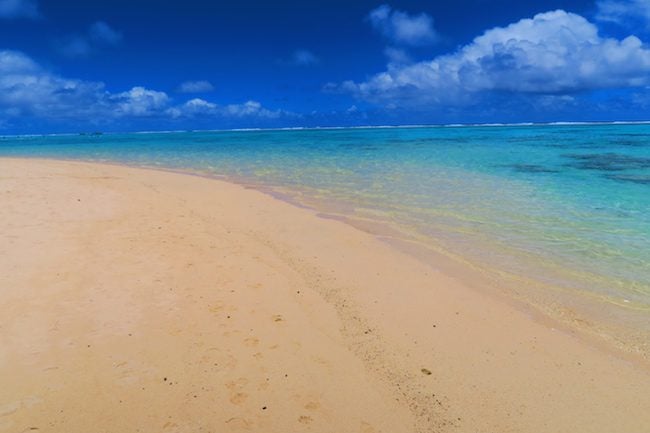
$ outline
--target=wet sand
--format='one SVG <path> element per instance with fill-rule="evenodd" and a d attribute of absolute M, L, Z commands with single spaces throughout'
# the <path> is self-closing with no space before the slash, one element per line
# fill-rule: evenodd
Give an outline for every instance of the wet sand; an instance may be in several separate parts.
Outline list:
<path fill-rule="evenodd" d="M 234 184 L 187 175 L 96 164 L 0 158 L 0 432 L 295 432 L 561 432 L 646 433 L 650 424 L 650 368 L 602 348 L 464 283 L 358 229 Z"/>

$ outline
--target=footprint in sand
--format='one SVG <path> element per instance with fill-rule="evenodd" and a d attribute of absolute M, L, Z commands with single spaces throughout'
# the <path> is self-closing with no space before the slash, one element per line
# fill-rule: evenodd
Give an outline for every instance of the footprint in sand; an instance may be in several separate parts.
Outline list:
<path fill-rule="evenodd" d="M 244 404 L 248 397 L 248 395 L 244 393 L 239 392 L 232 395 L 231 395 L 230 399 L 229 399 L 231 403 L 236 405 L 240 405 Z"/>
<path fill-rule="evenodd" d="M 248 378 L 241 377 L 237 379 L 226 383 L 226 387 L 230 390 L 240 389 L 239 390 L 243 389 L 249 382 Z"/>
<path fill-rule="evenodd" d="M 225 421 L 226 424 L 231 428 L 240 429 L 244 429 L 248 430 L 252 427 L 252 423 L 248 420 L 243 418 L 235 417 L 236 418 L 231 418 Z"/>
<path fill-rule="evenodd" d="M 223 302 L 219 302 L 214 304 L 209 307 L 209 311 L 213 313 L 219 313 L 224 308 L 224 304 Z"/>
<path fill-rule="evenodd" d="M 304 407 L 305 409 L 310 410 L 316 410 L 320 408 L 320 403 L 312 401 L 311 401 L 304 405 Z"/>
<path fill-rule="evenodd" d="M 0 416 L 7 416 L 12 414 L 20 409 L 22 404 L 19 400 L 18 402 L 14 402 L 0 407 Z"/>
<path fill-rule="evenodd" d="M 249 347 L 256 347 L 259 343 L 259 339 L 255 337 L 249 337 L 244 340 L 244 344 Z"/>
<path fill-rule="evenodd" d="M 222 336 L 227 337 L 235 336 L 242 333 L 241 332 L 241 331 L 234 329 L 236 330 L 232 330 L 224 331 L 222 334 Z"/>
<path fill-rule="evenodd" d="M 298 417 L 298 422 L 299 422 L 303 424 L 310 424 L 314 421 L 313 420 L 310 416 L 303 416 L 305 415 Z"/>
<path fill-rule="evenodd" d="M 273 321 L 276 322 L 283 322 L 284 320 L 282 315 L 274 315 L 273 317 Z"/>
<path fill-rule="evenodd" d="M 167 429 L 177 427 L 177 424 L 171 421 L 169 421 L 165 423 L 162 428 L 165 429 Z"/>

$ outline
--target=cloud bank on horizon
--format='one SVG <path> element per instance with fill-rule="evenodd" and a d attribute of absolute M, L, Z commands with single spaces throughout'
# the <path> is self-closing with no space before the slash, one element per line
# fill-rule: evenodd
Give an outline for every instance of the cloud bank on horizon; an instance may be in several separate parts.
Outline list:
<path fill-rule="evenodd" d="M 202 115 L 221 117 L 233 116 L 237 117 L 256 116 L 275 118 L 290 113 L 268 110 L 257 101 L 248 101 L 242 104 L 230 104 L 224 107 L 196 98 L 179 105 L 172 104 L 172 100 L 167 93 L 138 86 L 119 93 L 110 93 L 104 83 L 65 78 L 51 73 L 21 52 L 4 50 L 0 52 L 0 105 L 7 117 L 34 117 L 54 120 L 97 119 L 97 124 L 127 118 L 167 118 L 172 119 Z M 206 90 L 207 82 L 185 82 L 181 87 L 191 91 Z"/>
<path fill-rule="evenodd" d="M 205 99 L 206 94 L 218 93 L 209 80 L 186 80 L 172 90 L 177 96 L 139 84 L 114 93 L 101 81 L 64 77 L 22 51 L 10 48 L 0 50 L 0 127 L 25 124 L 54 125 L 140 126 L 148 119 L 191 125 L 197 120 L 235 126 L 263 125 L 278 126 L 323 122 L 384 122 L 395 112 L 430 115 L 433 123 L 445 113 L 487 115 L 493 120 L 526 106 L 548 113 L 561 112 L 566 106 L 605 110 L 621 105 L 650 109 L 650 49 L 642 40 L 650 28 L 650 0 L 599 0 L 594 5 L 595 14 L 590 18 L 560 9 L 536 14 L 504 26 L 488 29 L 465 45 L 446 53 L 423 59 L 422 51 L 441 44 L 444 39 L 434 25 L 434 18 L 425 12 L 409 12 L 387 5 L 378 5 L 359 20 L 359 26 L 368 26 L 382 38 L 387 61 L 385 71 L 372 73 L 363 79 L 330 82 L 320 86 L 325 93 L 347 98 L 340 110 L 297 112 L 280 108 L 270 108 L 248 96 L 238 103 L 219 103 Z M 128 44 L 123 32 L 98 19 L 83 32 L 57 44 L 58 51 L 70 58 L 87 56 L 96 50 Z M 36 0 L 0 0 L 0 18 L 7 20 L 45 19 Z M 325 63 L 309 49 L 295 49 L 289 64 L 321 68 Z M 636 31 L 624 37 L 603 36 L 603 26 L 616 26 Z M 591 101 L 591 95 L 610 90 L 616 95 L 609 101 Z"/>

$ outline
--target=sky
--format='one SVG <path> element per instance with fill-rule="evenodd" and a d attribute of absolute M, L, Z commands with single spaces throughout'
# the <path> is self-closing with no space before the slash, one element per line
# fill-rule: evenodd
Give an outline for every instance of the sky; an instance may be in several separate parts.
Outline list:
<path fill-rule="evenodd" d="M 393 1 L 339 0 L 211 1 L 119 0 L 0 0 L 0 134 L 79 132 L 422 124 L 650 120 L 650 0 L 517 0 Z"/>

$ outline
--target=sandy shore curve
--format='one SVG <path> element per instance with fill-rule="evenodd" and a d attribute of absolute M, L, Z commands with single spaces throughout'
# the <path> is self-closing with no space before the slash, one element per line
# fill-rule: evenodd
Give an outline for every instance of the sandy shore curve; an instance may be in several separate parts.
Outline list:
<path fill-rule="evenodd" d="M 466 287 L 463 283 L 353 227 L 234 184 L 190 175 L 91 163 L 2 158 L 0 168 L 0 432 L 316 432 L 453 432 L 646 433 L 650 424 L 650 369 L 538 320 L 504 302 Z"/>

